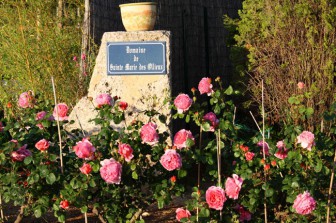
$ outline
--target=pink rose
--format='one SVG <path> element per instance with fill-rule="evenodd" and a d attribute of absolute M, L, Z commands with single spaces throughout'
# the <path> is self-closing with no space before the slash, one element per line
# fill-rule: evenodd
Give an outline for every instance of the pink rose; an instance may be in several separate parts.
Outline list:
<path fill-rule="evenodd" d="M 84 163 L 82 167 L 79 168 L 81 173 L 82 173 L 87 175 L 91 173 L 92 169 L 91 165 L 87 163 Z"/>
<path fill-rule="evenodd" d="M 188 146 L 186 145 L 187 139 L 192 139 L 190 140 L 194 141 L 194 138 L 191 132 L 191 131 L 183 129 L 182 129 L 175 134 L 173 142 L 175 147 L 176 146 L 179 149 L 185 148 Z"/>
<path fill-rule="evenodd" d="M 213 112 L 210 112 L 206 114 L 203 117 L 204 120 L 210 121 L 211 125 L 210 127 L 210 131 L 214 132 L 217 127 L 218 127 L 219 121 L 216 116 Z"/>
<path fill-rule="evenodd" d="M 84 159 L 92 159 L 95 151 L 95 148 L 89 140 L 85 138 L 83 138 L 82 141 L 76 143 L 76 146 L 73 147 L 73 149 L 78 157 Z"/>
<path fill-rule="evenodd" d="M 95 101 L 96 99 L 97 107 L 99 108 L 103 106 L 104 105 L 108 105 L 112 106 L 113 104 L 113 99 L 109 94 L 103 93 L 101 94 L 100 94 L 96 97 Z"/>
<path fill-rule="evenodd" d="M 133 157 L 134 157 L 133 152 L 133 150 L 129 144 L 121 143 L 123 144 L 119 144 L 118 149 L 119 147 L 118 153 L 122 156 L 124 157 L 127 162 L 130 162 Z"/>
<path fill-rule="evenodd" d="M 247 161 L 251 161 L 255 155 L 253 152 L 246 152 L 245 155 L 245 157 Z"/>
<path fill-rule="evenodd" d="M 68 209 L 69 207 L 69 201 L 67 200 L 62 200 L 60 203 L 60 207 L 63 209 Z"/>
<path fill-rule="evenodd" d="M 42 123 L 39 123 L 35 125 L 40 129 L 44 129 L 44 127 Z"/>
<path fill-rule="evenodd" d="M 189 218 L 191 215 L 189 211 L 182 208 L 177 208 L 176 211 L 176 219 L 180 222 L 181 219 L 185 218 Z"/>
<path fill-rule="evenodd" d="M 50 145 L 49 141 L 46 140 L 46 139 L 42 139 L 36 143 L 35 146 L 38 150 L 42 151 L 46 151 L 49 147 Z"/>
<path fill-rule="evenodd" d="M 0 131 L 1 133 L 4 129 L 3 123 L 1 121 L 0 123 Z"/>
<path fill-rule="evenodd" d="M 180 155 L 175 151 L 177 150 L 171 149 L 167 149 L 164 154 L 164 155 L 161 156 L 160 161 L 161 164 L 166 170 L 171 171 L 175 170 L 176 169 L 180 169 L 182 166 L 182 161 Z"/>
<path fill-rule="evenodd" d="M 288 149 L 283 148 L 279 148 L 278 151 L 273 155 L 276 157 L 282 160 L 286 158 L 288 154 Z"/>
<path fill-rule="evenodd" d="M 313 147 L 315 143 L 314 142 L 314 134 L 308 131 L 303 131 L 297 138 L 297 143 L 300 143 L 302 148 L 306 149 L 310 151 L 311 151 L 312 145 Z"/>
<path fill-rule="evenodd" d="M 239 210 L 238 210 L 240 215 L 239 218 L 239 220 L 240 222 L 249 221 L 251 220 L 251 213 L 247 210 L 246 210 L 241 206 L 239 206 Z"/>
<path fill-rule="evenodd" d="M 100 162 L 100 163 L 102 166 L 100 169 L 100 174 L 103 180 L 107 182 L 109 184 L 120 184 L 122 171 L 122 165 L 118 162 L 112 158 L 110 159 L 106 159 Z"/>
<path fill-rule="evenodd" d="M 234 178 L 228 177 L 225 184 L 225 189 L 226 195 L 230 198 L 234 199 L 234 200 L 238 199 L 239 194 L 243 181 L 243 179 L 238 176 L 239 175 L 233 174 L 232 177 Z"/>
<path fill-rule="evenodd" d="M 143 143 L 146 143 L 150 145 L 155 145 L 159 140 L 159 136 L 156 130 L 157 129 L 157 125 L 154 123 L 150 122 L 140 128 L 142 129 L 140 131 L 140 136 L 142 140 Z"/>
<path fill-rule="evenodd" d="M 25 148 L 27 148 L 27 144 L 26 144 L 20 148 L 16 151 L 13 151 L 11 154 L 11 159 L 14 161 L 22 161 L 27 157 L 32 155 L 32 153 L 27 149 Z"/>
<path fill-rule="evenodd" d="M 38 121 L 44 119 L 44 117 L 45 117 L 47 113 L 44 111 L 40 111 L 42 112 L 38 112 L 36 115 L 36 118 L 34 118 Z"/>
<path fill-rule="evenodd" d="M 58 119 L 60 121 L 67 120 L 68 118 L 67 114 L 68 110 L 68 106 L 64 103 L 60 103 L 54 108 L 53 115 L 54 119 L 56 120 Z"/>
<path fill-rule="evenodd" d="M 222 210 L 223 208 L 224 203 L 227 199 L 225 196 L 225 191 L 220 187 L 212 186 L 208 188 L 206 192 L 206 201 L 210 208 L 217 210 Z"/>
<path fill-rule="evenodd" d="M 18 103 L 19 107 L 24 108 L 33 107 L 33 98 L 30 92 L 23 92 L 19 97 Z"/>
<path fill-rule="evenodd" d="M 193 100 L 186 94 L 180 94 L 175 98 L 174 103 L 175 107 L 177 108 L 177 112 L 180 114 L 181 114 L 186 111 L 190 108 L 193 102 Z"/>
<path fill-rule="evenodd" d="M 285 144 L 283 140 L 279 141 L 278 141 L 276 145 L 276 146 L 279 150 L 281 148 L 285 148 Z"/>
<path fill-rule="evenodd" d="M 293 207 L 298 214 L 305 215 L 309 214 L 314 210 L 316 206 L 316 202 L 313 197 L 311 197 L 309 192 L 307 191 L 306 190 L 303 194 L 299 194 L 294 201 Z"/>
<path fill-rule="evenodd" d="M 269 146 L 267 142 L 259 141 L 257 144 L 257 146 L 261 147 L 261 152 L 263 155 L 263 149 L 265 151 L 265 155 L 268 156 L 269 154 Z"/>
<path fill-rule="evenodd" d="M 204 77 L 204 79 L 203 77 L 199 83 L 198 88 L 198 89 L 200 92 L 200 94 L 204 94 L 205 92 L 209 97 L 214 91 L 212 89 L 211 78 Z"/>
<path fill-rule="evenodd" d="M 301 90 L 302 89 L 306 86 L 305 85 L 303 82 L 298 82 L 297 87 L 299 87 L 297 88 Z"/>

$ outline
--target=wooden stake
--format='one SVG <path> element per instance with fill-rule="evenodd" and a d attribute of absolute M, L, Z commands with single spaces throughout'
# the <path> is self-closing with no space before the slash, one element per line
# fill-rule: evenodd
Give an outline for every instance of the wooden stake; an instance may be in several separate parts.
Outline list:
<path fill-rule="evenodd" d="M 54 97 L 55 106 L 57 115 L 56 119 L 58 130 L 59 141 L 60 153 L 60 161 L 61 169 L 61 173 L 63 173 L 63 164 L 62 145 L 62 141 L 60 127 L 59 119 L 58 115 L 59 116 L 57 103 L 56 94 L 55 86 L 53 77 L 51 77 L 52 84 Z"/>
<path fill-rule="evenodd" d="M 262 132 L 263 148 L 263 158 L 266 162 L 265 155 L 265 122 L 264 99 L 264 83 L 262 79 L 262 129 L 263 127 Z M 265 192 L 264 209 L 264 217 L 265 223 L 267 223 L 268 222 L 267 217 L 267 211 L 266 194 L 266 190 Z M 266 172 L 264 169 L 264 173 L 265 181 L 266 183 Z"/>
<path fill-rule="evenodd" d="M 4 221 L 4 217 L 2 203 L 2 196 L 0 193 L 0 208 L 1 216 L 1 220 Z"/>
<path fill-rule="evenodd" d="M 221 156 L 220 139 L 220 129 L 218 129 L 218 134 L 216 138 L 217 138 L 217 157 L 218 173 L 218 186 L 220 187 L 222 186 L 221 181 Z M 220 210 L 220 221 L 222 221 L 222 210 Z"/>
<path fill-rule="evenodd" d="M 327 212 L 327 221 L 325 222 L 330 223 L 330 208 L 331 196 L 333 184 L 335 170 L 336 160 L 336 150 L 335 148 L 334 157 L 333 167 L 332 171 L 331 176 L 329 189 L 328 194 Z"/>
<path fill-rule="evenodd" d="M 85 223 L 88 223 L 87 214 L 87 212 L 84 213 Z"/>
<path fill-rule="evenodd" d="M 201 178 L 200 174 L 201 175 L 200 171 L 201 173 L 200 163 L 198 163 L 198 173 L 197 186 L 198 190 L 197 193 L 199 193 L 200 189 L 200 176 Z M 202 142 L 202 126 L 200 126 L 200 132 L 199 145 L 199 149 L 201 152 Z M 198 223 L 199 215 L 199 207 L 197 203 L 196 215 L 196 219 Z M 199 199 L 198 200 L 199 202 Z"/>

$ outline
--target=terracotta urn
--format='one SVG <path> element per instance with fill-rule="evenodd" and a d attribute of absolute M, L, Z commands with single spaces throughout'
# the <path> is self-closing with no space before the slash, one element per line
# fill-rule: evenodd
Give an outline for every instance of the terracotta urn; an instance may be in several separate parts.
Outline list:
<path fill-rule="evenodd" d="M 154 29 L 155 22 L 157 13 L 157 3 L 155 2 L 138 2 L 140 3 L 135 3 L 123 4 L 119 5 L 121 13 L 122 21 L 123 24 L 127 32 L 128 31 L 149 31 Z"/>

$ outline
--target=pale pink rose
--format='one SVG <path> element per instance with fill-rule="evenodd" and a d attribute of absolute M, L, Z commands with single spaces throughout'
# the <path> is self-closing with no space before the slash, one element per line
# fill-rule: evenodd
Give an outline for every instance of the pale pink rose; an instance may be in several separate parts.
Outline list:
<path fill-rule="evenodd" d="M 246 152 L 245 155 L 246 160 L 249 161 L 250 161 L 254 158 L 255 154 L 252 152 Z"/>
<path fill-rule="evenodd" d="M 211 78 L 204 77 L 204 79 L 203 77 L 199 83 L 198 88 L 198 89 L 200 92 L 200 94 L 204 94 L 205 92 L 209 97 L 214 91 L 212 89 Z"/>
<path fill-rule="evenodd" d="M 27 149 L 25 148 L 27 148 L 27 144 L 26 144 L 20 148 L 16 151 L 13 151 L 11 154 L 11 159 L 14 161 L 22 161 L 27 157 L 32 155 L 32 153 Z"/>
<path fill-rule="evenodd" d="M 283 140 L 279 141 L 278 141 L 276 145 L 276 146 L 279 150 L 281 148 L 285 148 L 285 144 Z"/>
<path fill-rule="evenodd" d="M 189 211 L 182 208 L 177 208 L 176 211 L 176 218 L 180 223 L 181 219 L 185 218 L 189 218 L 191 215 Z"/>
<path fill-rule="evenodd" d="M 230 198 L 234 199 L 234 200 L 238 199 L 239 193 L 240 192 L 243 181 L 243 179 L 238 176 L 239 175 L 233 174 L 232 177 L 228 177 L 225 184 L 225 189 L 226 195 Z"/>
<path fill-rule="evenodd" d="M 216 116 L 215 113 L 211 112 L 208 113 L 203 116 L 204 121 L 205 120 L 210 121 L 211 125 L 210 127 L 210 131 L 214 132 L 217 127 L 218 127 L 219 123 L 219 121 Z"/>
<path fill-rule="evenodd" d="M 33 99 L 32 95 L 28 92 L 22 92 L 24 93 L 20 94 L 18 102 L 19 107 L 24 108 L 33 107 Z"/>
<path fill-rule="evenodd" d="M 53 113 L 53 117 L 56 121 L 58 119 L 60 121 L 67 120 L 68 118 L 67 114 L 68 110 L 68 106 L 64 103 L 60 103 L 56 106 L 55 107 Z"/>
<path fill-rule="evenodd" d="M 297 88 L 301 90 L 302 89 L 306 86 L 305 85 L 303 82 L 298 82 L 297 87 L 299 87 Z"/>
<path fill-rule="evenodd" d="M 308 191 L 306 191 L 302 194 L 299 194 L 294 201 L 293 207 L 298 214 L 305 215 L 310 214 L 316 207 L 316 202 L 313 197 L 312 197 Z"/>
<path fill-rule="evenodd" d="M 123 144 L 119 144 L 118 148 L 118 153 L 123 157 L 124 157 L 127 162 L 130 162 L 133 157 L 134 157 L 133 152 L 133 150 L 129 144 L 121 143 Z"/>
<path fill-rule="evenodd" d="M 251 213 L 247 210 L 246 210 L 241 206 L 239 206 L 239 210 L 238 210 L 240 215 L 239 217 L 239 221 L 241 222 L 250 221 L 251 219 Z"/>
<path fill-rule="evenodd" d="M 0 123 L 0 131 L 1 133 L 4 129 L 3 123 L 1 121 Z"/>
<path fill-rule="evenodd" d="M 276 157 L 282 160 L 286 158 L 288 154 L 288 149 L 282 148 L 278 149 L 278 151 L 273 155 Z"/>
<path fill-rule="evenodd" d="M 63 209 L 68 209 L 69 207 L 69 201 L 67 200 L 62 200 L 60 203 L 60 207 Z"/>
<path fill-rule="evenodd" d="M 224 203 L 227 199 L 225 196 L 225 190 L 220 187 L 212 186 L 208 188 L 206 192 L 206 201 L 210 208 L 217 210 L 222 210 L 223 208 Z"/>
<path fill-rule="evenodd" d="M 122 165 L 118 162 L 112 158 L 110 159 L 106 159 L 100 162 L 100 163 L 102 166 L 100 169 L 100 174 L 103 180 L 109 184 L 120 184 L 122 171 Z"/>
<path fill-rule="evenodd" d="M 102 107 L 104 105 L 108 105 L 112 106 L 114 102 L 113 103 L 113 99 L 109 94 L 103 93 L 101 94 L 100 94 L 96 97 L 95 102 L 96 100 L 97 106 L 98 108 Z"/>
<path fill-rule="evenodd" d="M 150 145 L 155 145 L 159 140 L 159 136 L 156 130 L 157 129 L 157 125 L 154 123 L 150 122 L 142 126 L 142 127 L 140 131 L 140 136 L 142 140 L 143 143 L 146 143 Z"/>
<path fill-rule="evenodd" d="M 177 108 L 177 112 L 180 114 L 181 114 L 186 111 L 190 108 L 193 102 L 193 100 L 186 94 L 180 94 L 175 98 L 174 103 L 175 107 Z"/>
<path fill-rule="evenodd" d="M 82 141 L 75 143 L 77 144 L 73 147 L 73 151 L 74 149 L 76 155 L 80 158 L 85 159 L 92 159 L 95 151 L 95 147 L 92 144 L 87 138 L 83 138 Z"/>
<path fill-rule="evenodd" d="M 42 112 L 38 112 L 36 115 L 35 121 L 36 120 L 38 121 L 44 119 L 47 113 L 44 111 L 40 111 Z"/>
<path fill-rule="evenodd" d="M 42 151 L 46 151 L 49 147 L 50 145 L 49 141 L 46 140 L 46 139 L 42 139 L 36 143 L 35 146 L 38 150 Z"/>
<path fill-rule="evenodd" d="M 308 131 L 303 131 L 297 138 L 297 143 L 300 143 L 302 148 L 306 149 L 310 151 L 311 151 L 312 145 L 313 147 L 315 143 L 314 142 L 314 134 Z"/>
<path fill-rule="evenodd" d="M 263 151 L 264 149 L 265 155 L 267 155 L 268 157 L 269 153 L 269 146 L 267 142 L 260 141 L 256 144 L 260 147 L 261 147 L 261 152 L 263 155 Z"/>
<path fill-rule="evenodd" d="M 191 131 L 183 129 L 182 129 L 176 133 L 173 140 L 174 146 L 175 146 L 179 149 L 185 148 L 187 147 L 186 143 L 188 138 L 189 139 L 193 141 L 194 141 L 194 138 L 191 132 Z"/>
<path fill-rule="evenodd" d="M 79 168 L 81 173 L 86 174 L 87 175 L 91 173 L 92 169 L 91 165 L 87 163 L 85 163 L 82 165 L 83 166 Z"/>
<path fill-rule="evenodd" d="M 40 129 L 44 129 L 44 127 L 42 123 L 39 123 L 35 125 Z"/>
<path fill-rule="evenodd" d="M 164 154 L 164 155 L 161 156 L 160 161 L 161 164 L 166 170 L 171 171 L 175 170 L 176 169 L 180 169 L 182 166 L 182 160 L 180 156 L 176 151 L 177 150 L 171 149 L 167 149 Z"/>
<path fill-rule="evenodd" d="M 14 139 L 10 140 L 10 142 L 14 144 L 14 145 L 16 149 L 18 145 L 18 141 Z"/>

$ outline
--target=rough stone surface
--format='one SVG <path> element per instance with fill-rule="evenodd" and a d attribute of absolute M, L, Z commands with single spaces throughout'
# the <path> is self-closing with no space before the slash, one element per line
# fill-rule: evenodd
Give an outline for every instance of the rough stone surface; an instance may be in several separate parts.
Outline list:
<path fill-rule="evenodd" d="M 169 131 L 168 124 L 169 126 L 171 111 L 168 104 L 164 105 L 164 101 L 171 96 L 170 52 L 170 32 L 166 31 L 140 31 L 138 32 L 108 32 L 103 35 L 102 41 L 96 61 L 96 63 L 90 83 L 87 97 L 84 97 L 77 103 L 69 117 L 70 120 L 75 120 L 74 124 L 67 126 L 68 130 L 82 127 L 84 131 L 90 134 L 99 131 L 99 127 L 89 120 L 96 118 L 97 113 L 94 109 L 95 103 L 95 98 L 102 93 L 109 93 L 112 97 L 117 96 L 121 98 L 120 100 L 128 103 L 129 107 L 126 112 L 126 122 L 131 122 L 134 118 L 148 123 L 148 118 L 142 114 L 143 111 L 153 109 L 167 116 L 167 124 L 160 124 L 158 120 L 153 119 L 158 124 L 159 132 Z M 154 74 L 146 75 L 142 74 L 138 75 L 107 75 L 107 42 L 126 42 L 129 41 L 161 41 L 166 42 L 166 66 L 167 74 L 153 75 Z"/>

